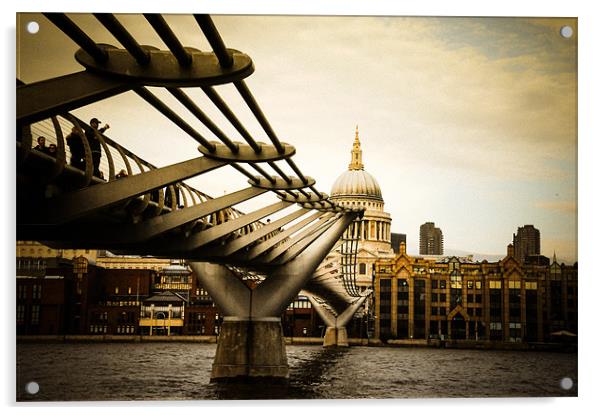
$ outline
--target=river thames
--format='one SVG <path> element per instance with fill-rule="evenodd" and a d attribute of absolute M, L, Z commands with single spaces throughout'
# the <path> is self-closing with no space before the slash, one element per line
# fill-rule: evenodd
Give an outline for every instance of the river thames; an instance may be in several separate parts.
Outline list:
<path fill-rule="evenodd" d="M 290 369 L 290 381 L 284 385 L 246 384 L 212 384 L 209 379 L 216 344 L 170 343 L 111 343 L 17 344 L 17 401 L 91 401 L 257 399 L 347 399 L 461 397 L 534 397 L 577 396 L 577 355 L 569 353 L 381 347 L 353 347 L 342 349 L 325 349 L 320 346 L 288 345 L 287 352 Z M 27 385 L 34 381 L 40 388 L 35 394 L 27 393 Z"/>

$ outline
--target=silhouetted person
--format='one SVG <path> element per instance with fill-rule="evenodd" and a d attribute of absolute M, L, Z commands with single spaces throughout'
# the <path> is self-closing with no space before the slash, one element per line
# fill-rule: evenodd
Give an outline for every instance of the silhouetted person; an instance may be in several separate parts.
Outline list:
<path fill-rule="evenodd" d="M 41 136 L 37 138 L 37 145 L 34 149 L 44 153 L 47 154 L 48 154 L 48 148 L 45 143 L 45 137 Z"/>
<path fill-rule="evenodd" d="M 80 136 L 77 131 L 77 127 L 73 126 L 71 133 L 66 137 L 66 141 L 71 153 L 70 165 L 81 170 L 85 170 L 85 153 L 84 144 Z"/>
<path fill-rule="evenodd" d="M 111 127 L 107 124 L 103 127 L 99 129 L 100 121 L 96 118 L 91 118 L 90 123 L 91 129 L 87 128 L 85 132 L 91 151 L 92 155 L 93 169 L 93 175 L 100 178 L 100 172 L 99 168 L 101 156 L 101 144 L 96 135 L 96 131 L 101 134 L 105 131 Z"/>
<path fill-rule="evenodd" d="M 47 154 L 55 158 L 56 158 L 57 154 L 57 148 L 55 144 L 50 144 L 48 148 L 48 152 Z"/>

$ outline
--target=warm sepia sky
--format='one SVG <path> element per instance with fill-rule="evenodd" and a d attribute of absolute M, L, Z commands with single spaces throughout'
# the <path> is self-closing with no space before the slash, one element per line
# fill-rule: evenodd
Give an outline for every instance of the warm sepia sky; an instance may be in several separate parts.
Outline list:
<path fill-rule="evenodd" d="M 417 253 L 419 225 L 432 220 L 444 232 L 445 248 L 487 254 L 503 253 L 519 225 L 533 224 L 542 232 L 542 254 L 576 261 L 577 207 L 576 19 L 510 18 L 214 16 L 214 21 L 227 46 L 245 52 L 252 57 L 257 71 L 246 80 L 279 137 L 298 148 L 294 160 L 306 174 L 315 178 L 319 189 L 328 192 L 335 179 L 347 168 L 356 123 L 359 127 L 365 169 L 379 181 L 387 210 L 393 217 L 392 231 L 407 234 L 409 253 Z M 112 125 L 107 135 L 158 166 L 195 157 L 197 144 L 131 92 L 74 111 L 85 120 L 95 116 Z M 82 69 L 72 58 L 77 47 L 40 15 L 25 15 L 18 23 L 18 77 L 28 83 Z M 231 168 L 222 173 L 209 175 L 191 182 L 200 189 L 215 196 L 245 187 L 245 179 Z M 185 45 L 208 50 L 201 32 L 191 16 L 165 16 Z M 263 141 L 267 139 L 232 87 L 217 87 L 250 131 Z M 141 43 L 164 47 L 143 17 L 121 15 L 117 16 Z M 120 44 L 91 16 L 69 15 L 99 43 Z M 199 90 L 190 93 L 210 116 L 218 113 Z M 29 19 L 40 22 L 40 33 L 31 36 L 24 30 Z M 233 139 L 243 141 L 217 114 L 218 125 Z M 571 25 L 575 33 L 570 40 L 558 34 L 563 25 Z M 214 138 L 197 120 L 186 118 L 207 137 Z M 176 104 L 169 94 L 156 91 L 166 102 Z"/>

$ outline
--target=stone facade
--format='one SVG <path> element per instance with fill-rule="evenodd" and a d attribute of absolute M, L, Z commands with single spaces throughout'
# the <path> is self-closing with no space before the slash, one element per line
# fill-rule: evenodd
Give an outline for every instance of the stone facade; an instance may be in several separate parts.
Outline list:
<path fill-rule="evenodd" d="M 359 288 L 363 290 L 370 287 L 372 283 L 372 269 L 378 260 L 384 258 L 392 258 L 394 254 L 391 245 L 391 215 L 384 211 L 384 202 L 380 188 L 375 178 L 364 170 L 361 146 L 357 126 L 355 138 L 351 152 L 351 161 L 347 170 L 337 178 L 331 189 L 331 199 L 344 206 L 366 208 L 364 215 L 360 222 L 355 235 L 349 235 L 349 229 L 343 238 L 354 237 L 358 239 L 358 246 L 356 276 L 356 282 Z"/>
<path fill-rule="evenodd" d="M 521 265 L 513 255 L 512 244 L 508 250 L 508 255 L 499 262 L 473 262 L 469 259 L 454 257 L 435 259 L 408 256 L 405 250 L 405 244 L 401 244 L 400 253 L 395 259 L 377 261 L 375 284 L 375 335 L 383 340 L 396 339 L 423 339 L 427 338 L 516 342 L 552 342 L 558 340 L 558 336 L 577 334 L 577 265 L 557 264 L 555 257 L 551 265 Z"/>

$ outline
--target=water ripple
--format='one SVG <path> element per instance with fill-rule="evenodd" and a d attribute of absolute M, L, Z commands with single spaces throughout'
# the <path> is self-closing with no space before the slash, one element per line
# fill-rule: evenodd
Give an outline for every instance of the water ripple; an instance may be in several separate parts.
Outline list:
<path fill-rule="evenodd" d="M 17 348 L 17 401 L 142 400 L 263 399 L 348 399 L 454 397 L 557 396 L 577 396 L 577 358 L 576 354 L 417 348 L 354 347 L 343 349 L 325 349 L 319 346 L 287 346 L 287 353 L 290 369 L 290 381 L 286 384 L 211 384 L 209 378 L 215 350 L 215 344 L 169 343 L 113 343 L 109 344 L 19 344 Z M 25 394 L 25 384 L 35 380 L 41 387 L 37 395 Z M 568 392 L 559 387 L 560 379 L 569 376 L 575 384 Z"/>

